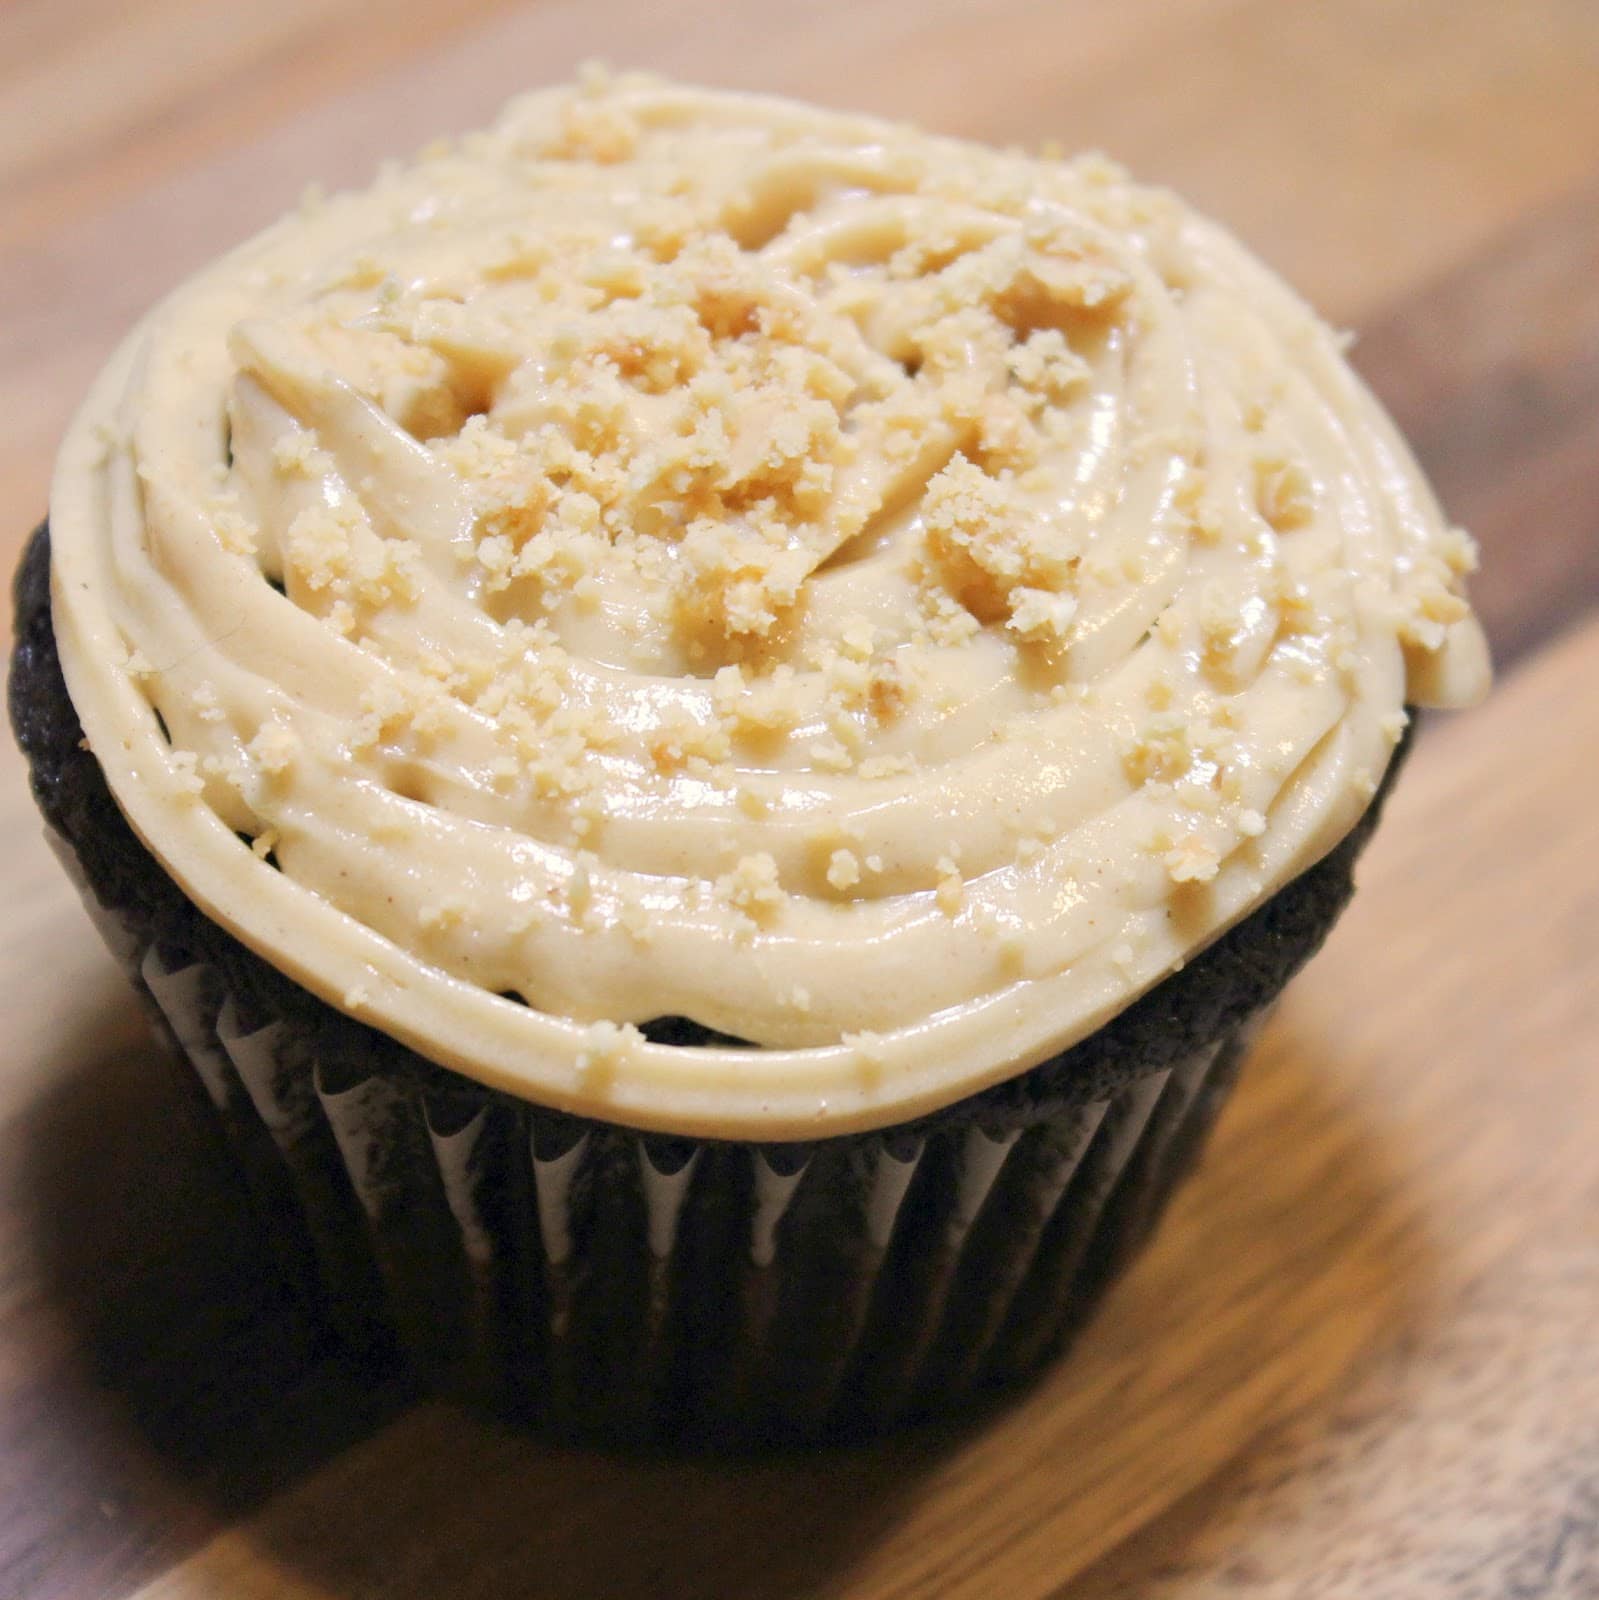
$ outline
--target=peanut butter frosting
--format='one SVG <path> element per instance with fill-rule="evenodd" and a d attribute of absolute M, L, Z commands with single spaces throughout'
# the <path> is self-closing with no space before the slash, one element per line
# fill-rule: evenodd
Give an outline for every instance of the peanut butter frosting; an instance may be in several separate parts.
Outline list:
<path fill-rule="evenodd" d="M 1461 591 L 1474 546 L 1446 522 L 1393 425 L 1344 362 L 1341 340 L 1224 231 L 1097 157 L 1036 159 L 780 101 L 601 75 L 512 103 L 491 130 L 436 147 L 358 193 L 318 198 L 185 284 L 136 329 L 96 384 L 64 444 L 51 499 L 55 625 L 70 692 L 117 801 L 153 854 L 206 912 L 307 988 L 444 1064 L 543 1104 L 680 1133 L 794 1139 L 897 1122 L 1028 1068 L 1091 1032 L 1335 845 L 1370 802 L 1412 705 L 1463 705 L 1487 688 L 1487 651 Z M 685 1017 L 741 1043 L 691 1048 L 652 1042 L 642 1024 Z"/>

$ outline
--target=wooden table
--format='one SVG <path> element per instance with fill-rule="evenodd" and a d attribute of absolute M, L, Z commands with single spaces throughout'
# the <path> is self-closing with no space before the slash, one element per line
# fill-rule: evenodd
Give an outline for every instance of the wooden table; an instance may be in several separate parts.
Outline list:
<path fill-rule="evenodd" d="M 9 909 L 0 940 L 0 1597 L 327 1597 L 710 1596 L 1255 1597 L 1599 1596 L 1599 498 L 1599 8 L 1590 0 L 786 0 L 553 0 L 520 9 L 485 0 L 361 7 L 351 1 L 7 0 L 0 23 L 0 542 L 7 565 L 44 506 L 51 454 L 71 405 L 121 329 L 176 276 L 286 208 L 309 178 L 339 184 L 593 55 L 890 113 L 985 139 L 1097 144 L 1229 220 L 1335 319 L 1360 330 L 1357 357 L 1486 553 L 1476 594 L 1496 642 L 1504 686 L 1483 712 L 1430 727 L 1364 870 L 1357 905 L 1281 1011 L 1196 1181 L 1070 1361 L 1021 1398 L 953 1428 L 860 1450 L 753 1462 L 639 1460 L 557 1452 L 440 1407 L 407 1408 L 325 1357 L 257 1271 L 251 1230 L 206 1127 L 143 1037 L 136 1014 L 38 836 L 15 752 L 0 750 L 0 857 Z"/>

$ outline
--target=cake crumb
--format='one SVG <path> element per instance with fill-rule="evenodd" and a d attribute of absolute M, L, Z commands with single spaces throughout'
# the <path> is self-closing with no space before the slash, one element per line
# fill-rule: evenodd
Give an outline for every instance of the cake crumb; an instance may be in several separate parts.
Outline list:
<path fill-rule="evenodd" d="M 1006 626 L 1025 640 L 1061 640 L 1066 637 L 1077 610 L 1077 601 L 1073 596 L 1030 587 L 1019 587 L 1011 593 L 1012 608 Z"/>
<path fill-rule="evenodd" d="M 635 1024 L 627 1023 L 619 1024 L 606 1020 L 590 1023 L 582 1030 L 580 1047 L 575 1064 L 579 1073 L 584 1074 L 597 1067 L 614 1065 L 629 1056 L 644 1040 L 644 1036 Z"/>
<path fill-rule="evenodd" d="M 271 722 L 262 725 L 246 747 L 246 751 L 263 773 L 275 777 L 280 776 L 288 770 L 298 754 L 299 742 L 291 730 L 281 723 Z"/>
<path fill-rule="evenodd" d="M 771 810 L 770 802 L 762 795 L 756 791 L 747 787 L 739 787 L 736 793 L 736 803 L 739 810 L 751 819 L 758 820 L 768 815 Z"/>
<path fill-rule="evenodd" d="M 587 851 L 579 851 L 573 863 L 571 875 L 566 886 L 566 903 L 569 914 L 575 919 L 581 921 L 590 907 L 593 893 L 593 885 L 591 867 L 595 860 Z"/>
<path fill-rule="evenodd" d="M 939 875 L 935 893 L 937 903 L 944 914 L 952 918 L 956 917 L 960 911 L 964 896 L 964 882 L 956 862 L 950 854 L 938 858 L 934 869 Z"/>
<path fill-rule="evenodd" d="M 784 904 L 785 896 L 780 886 L 777 864 L 768 852 L 757 852 L 740 857 L 732 871 L 717 878 L 716 889 L 728 902 L 758 923 L 772 920 Z"/>
<path fill-rule="evenodd" d="M 852 851 L 843 848 L 832 851 L 826 873 L 826 880 L 832 888 L 842 892 L 860 883 L 861 874 L 858 859 Z"/>
<path fill-rule="evenodd" d="M 634 943 L 642 948 L 646 948 L 654 942 L 655 929 L 647 908 L 641 901 L 633 897 L 627 897 L 622 902 L 618 916 L 619 925 Z"/>
<path fill-rule="evenodd" d="M 858 776 L 871 780 L 884 779 L 911 774 L 918 768 L 915 758 L 907 753 L 894 753 L 868 757 L 859 763 L 856 770 Z"/>
<path fill-rule="evenodd" d="M 191 701 L 200 720 L 210 724 L 217 724 L 226 720 L 226 712 L 219 702 L 215 688 L 210 682 L 202 682 L 194 686 L 191 692 Z"/>
<path fill-rule="evenodd" d="M 198 757 L 196 752 L 174 748 L 170 753 L 169 758 L 177 789 L 186 798 L 198 798 L 204 791 L 204 782 L 198 770 Z"/>
<path fill-rule="evenodd" d="M 1172 881 L 1180 884 L 1192 882 L 1203 883 L 1213 880 L 1217 875 L 1219 868 L 1219 857 L 1216 851 L 1191 832 L 1182 836 L 1166 853 L 1165 864 Z"/>
<path fill-rule="evenodd" d="M 885 1066 L 888 1058 L 887 1043 L 876 1031 L 862 1030 L 855 1032 L 844 1032 L 841 1036 L 841 1043 L 853 1051 L 862 1064 L 875 1068 Z"/>
<path fill-rule="evenodd" d="M 448 899 L 424 903 L 419 907 L 417 915 L 419 924 L 428 931 L 444 931 L 459 925 L 465 920 L 468 909 L 464 901 Z"/>

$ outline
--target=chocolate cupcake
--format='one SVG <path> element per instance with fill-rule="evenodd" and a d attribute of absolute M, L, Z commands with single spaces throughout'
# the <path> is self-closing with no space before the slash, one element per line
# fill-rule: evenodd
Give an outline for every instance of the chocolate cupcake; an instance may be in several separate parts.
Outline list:
<path fill-rule="evenodd" d="M 422 1379 L 581 1432 L 663 1437 L 821 1435 L 885 1425 L 1034 1367 L 1065 1342 L 1197 1153 L 1259 1018 L 1337 918 L 1413 704 L 1463 705 L 1487 686 L 1487 655 L 1460 588 L 1473 557 L 1326 328 L 1225 233 L 1099 159 L 1041 161 L 778 101 L 603 77 L 512 103 L 495 126 L 288 218 L 188 282 L 134 331 L 93 388 L 61 451 L 49 515 L 20 573 L 11 709 L 42 806 L 113 947 L 207 1087 L 288 1275 L 351 1344 L 399 1354 Z"/>

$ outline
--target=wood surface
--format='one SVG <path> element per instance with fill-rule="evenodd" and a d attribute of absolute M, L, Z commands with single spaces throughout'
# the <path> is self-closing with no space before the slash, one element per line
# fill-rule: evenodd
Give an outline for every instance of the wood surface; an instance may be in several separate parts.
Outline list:
<path fill-rule="evenodd" d="M 0 554 L 8 568 L 45 503 L 53 447 L 78 395 L 123 328 L 181 273 L 274 216 L 312 179 L 337 185 L 591 56 L 874 110 L 989 139 L 1099 146 L 1228 220 L 1335 320 L 1358 330 L 1357 360 L 1408 430 L 1451 509 L 1485 545 L 1478 596 L 1504 675 L 1487 708 L 1430 725 L 1364 866 L 1357 903 L 1285 1003 L 1176 1212 L 1068 1360 L 1028 1391 L 949 1427 L 861 1449 L 738 1461 L 625 1458 L 554 1450 L 469 1416 L 370 1387 L 320 1347 L 260 1271 L 249 1223 L 195 1097 L 145 1041 L 139 1017 L 40 839 L 15 751 L 0 747 L 0 1023 L 0 1600 L 539 1597 L 1057 1597 L 1068 1600 L 1358 1596 L 1448 1600 L 1599 1596 L 1599 422 L 1599 8 L 1589 0 L 709 0 L 355 5 L 354 0 L 8 0 L 0 9 Z"/>

